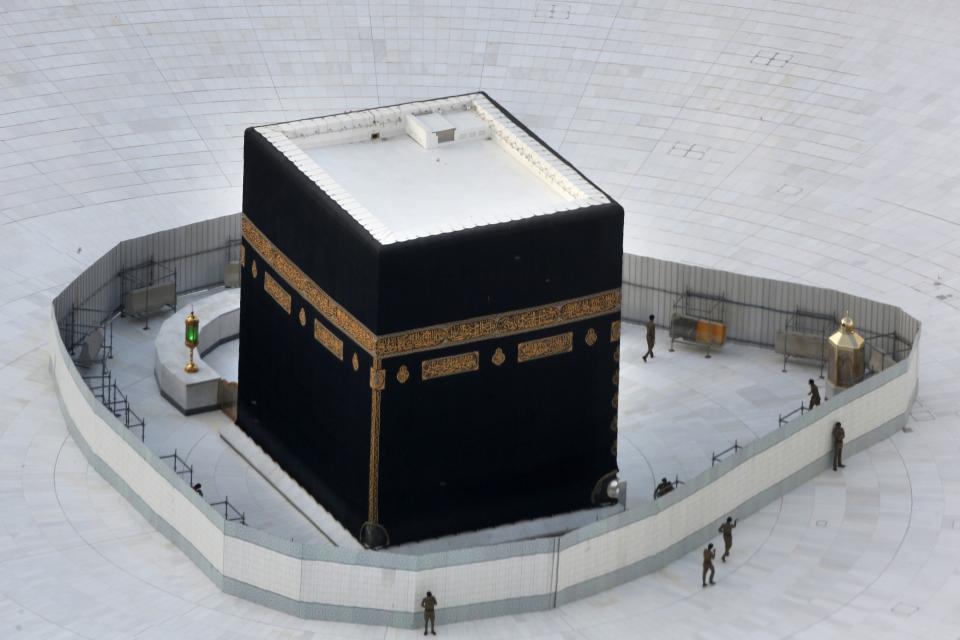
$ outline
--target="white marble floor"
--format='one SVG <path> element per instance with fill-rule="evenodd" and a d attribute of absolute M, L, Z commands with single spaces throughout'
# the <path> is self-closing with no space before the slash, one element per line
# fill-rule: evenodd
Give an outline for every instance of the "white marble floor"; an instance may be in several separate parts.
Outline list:
<path fill-rule="evenodd" d="M 655 357 L 644 363 L 641 357 L 646 349 L 643 326 L 625 322 L 622 328 L 618 465 L 628 488 L 628 507 L 651 501 L 654 487 L 661 476 L 686 481 L 710 467 L 714 453 L 723 452 L 736 442 L 742 445 L 778 427 L 779 417 L 799 407 L 811 376 L 823 387 L 816 361 L 792 361 L 784 374 L 782 357 L 768 349 L 731 343 L 706 360 L 702 348 L 678 342 L 674 352 L 669 352 L 669 339 L 662 330 Z M 158 455 L 177 454 L 193 468 L 193 480 L 202 484 L 205 498 L 211 503 L 227 498 L 244 514 L 249 525 L 298 542 L 329 544 L 326 534 L 296 510 L 219 436 L 219 428 L 230 420 L 218 410 L 185 417 L 160 396 L 152 371 L 153 341 L 163 321 L 173 313 L 165 312 L 152 317 L 147 331 L 143 319 L 115 318 L 113 357 L 107 365 L 133 407 L 147 422 L 145 443 Z M 403 552 L 484 544 L 556 532 L 572 525 L 557 522 L 548 526 L 518 525 L 466 536 L 457 536 L 403 547 Z M 203 356 L 204 363 L 228 378 L 236 378 L 239 345 L 234 339 Z M 212 290 L 180 298 L 180 307 L 220 291 Z"/>
<path fill-rule="evenodd" d="M 397 638 L 415 632 L 304 621 L 222 595 L 181 553 L 154 531 L 86 464 L 64 427 L 46 365 L 47 303 L 71 278 L 121 239 L 241 209 L 242 135 L 244 126 L 484 89 L 626 207 L 626 249 L 633 253 L 836 288 L 903 306 L 924 322 L 919 397 L 911 429 L 850 459 L 844 474 L 824 474 L 739 525 L 733 564 L 720 566 L 718 587 L 699 588 L 695 553 L 652 575 L 554 611 L 439 628 L 444 638 L 740 638 L 952 639 L 960 636 L 960 341 L 960 192 L 956 156 L 960 141 L 960 4 L 917 0 L 692 3 L 682 0 L 487 3 L 267 2 L 3 0 L 0 4 L 0 477 L 0 638 Z"/>

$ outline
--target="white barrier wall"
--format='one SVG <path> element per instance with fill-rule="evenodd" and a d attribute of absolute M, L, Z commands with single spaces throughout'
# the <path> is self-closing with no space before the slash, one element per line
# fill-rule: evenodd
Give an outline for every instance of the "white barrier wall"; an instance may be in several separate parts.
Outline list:
<path fill-rule="evenodd" d="M 224 591 L 298 616 L 408 627 L 419 625 L 419 601 L 426 589 L 442 594 L 441 619 L 446 622 L 545 609 L 594 593 L 659 568 L 715 536 L 716 524 L 729 513 L 745 516 L 830 466 L 831 424 L 842 420 L 847 433 L 846 451 L 853 454 L 902 427 L 915 394 L 918 375 L 919 324 L 897 308 L 877 303 L 860 307 L 869 320 L 891 325 L 914 344 L 907 358 L 833 398 L 829 402 L 752 443 L 662 499 L 591 524 L 558 537 L 417 556 L 295 544 L 233 522 L 226 522 L 97 401 L 81 378 L 64 347 L 58 322 L 81 286 L 70 286 L 53 304 L 51 330 L 51 369 L 60 393 L 62 411 L 79 446 L 93 466 L 157 528 L 182 549 Z M 631 295 L 637 301 L 649 292 L 638 279 L 625 285 L 625 317 L 648 314 L 648 306 L 626 302 Z M 84 290 L 103 296 L 110 283 L 98 283 L 89 271 L 79 278 Z M 111 270 L 98 262 L 91 273 L 108 278 Z M 699 269 L 698 278 L 739 278 L 733 274 L 712 275 Z M 625 255 L 625 266 L 644 259 Z M 672 269 L 667 262 L 656 267 L 660 274 Z M 233 227 L 220 221 L 209 221 L 225 230 Z M 139 238 L 128 246 L 152 245 Z M 214 234 L 209 240 L 215 246 L 224 240 Z M 780 298 L 785 309 L 795 300 Z M 772 281 L 763 281 L 764 290 L 771 291 Z M 758 331 L 768 331 L 763 322 L 757 321 Z M 652 292 L 666 299 L 670 291 Z M 109 255 L 115 269 L 116 250 Z"/>

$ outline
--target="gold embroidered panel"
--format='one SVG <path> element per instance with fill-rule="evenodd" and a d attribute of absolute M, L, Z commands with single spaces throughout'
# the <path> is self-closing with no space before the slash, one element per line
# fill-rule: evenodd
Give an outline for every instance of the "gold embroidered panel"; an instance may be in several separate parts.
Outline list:
<path fill-rule="evenodd" d="M 621 293 L 620 288 L 583 297 L 530 308 L 378 336 L 337 303 L 270 241 L 247 217 L 242 216 L 243 239 L 302 297 L 306 300 L 327 320 L 368 353 L 382 357 L 393 357 L 441 347 L 468 343 L 542 329 L 620 311 Z"/>
<path fill-rule="evenodd" d="M 285 310 L 288 315 L 291 313 L 291 294 L 278 284 L 274 278 L 270 274 L 265 272 L 263 280 L 264 284 L 264 290 L 276 301 L 279 306 Z"/>
<path fill-rule="evenodd" d="M 534 340 L 518 343 L 518 362 L 523 362 L 556 355 L 572 351 L 573 347 L 573 332 L 567 332 L 565 333 L 546 337 Z"/>
<path fill-rule="evenodd" d="M 616 320 L 611 323 L 611 333 L 610 342 L 616 342 L 620 340 L 621 326 L 621 320 Z"/>
<path fill-rule="evenodd" d="M 328 329 L 318 320 L 314 318 L 314 338 L 329 351 L 341 361 L 343 361 L 343 342 Z"/>
<path fill-rule="evenodd" d="M 422 375 L 422 379 L 426 380 L 479 370 L 479 352 L 473 351 L 444 357 L 425 360 L 421 363 Z"/>
<path fill-rule="evenodd" d="M 622 293 L 618 289 L 586 297 L 524 310 L 508 312 L 485 317 L 422 329 L 383 336 L 377 339 L 377 352 L 383 357 L 403 355 L 418 351 L 506 336 L 540 329 L 619 311 Z"/>
<path fill-rule="evenodd" d="M 249 245 L 302 297 L 315 307 L 319 313 L 333 324 L 358 345 L 369 353 L 374 353 L 376 336 L 360 322 L 338 304 L 304 273 L 282 252 L 271 243 L 267 237 L 244 215 L 241 220 L 243 236 Z"/>

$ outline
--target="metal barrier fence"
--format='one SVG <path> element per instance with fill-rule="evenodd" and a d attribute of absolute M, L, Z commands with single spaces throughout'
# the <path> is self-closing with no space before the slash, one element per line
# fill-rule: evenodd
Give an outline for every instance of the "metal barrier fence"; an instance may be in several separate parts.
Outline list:
<path fill-rule="evenodd" d="M 655 314 L 659 325 L 666 326 L 673 311 L 675 301 L 681 296 L 723 299 L 727 339 L 770 347 L 774 345 L 777 332 L 799 314 L 839 318 L 848 311 L 859 329 L 865 336 L 878 336 L 877 346 L 894 355 L 897 362 L 905 357 L 919 328 L 919 322 L 895 306 L 829 289 L 721 271 L 628 254 L 623 255 L 623 297 L 622 314 L 625 319 L 644 322 L 650 314 Z"/>

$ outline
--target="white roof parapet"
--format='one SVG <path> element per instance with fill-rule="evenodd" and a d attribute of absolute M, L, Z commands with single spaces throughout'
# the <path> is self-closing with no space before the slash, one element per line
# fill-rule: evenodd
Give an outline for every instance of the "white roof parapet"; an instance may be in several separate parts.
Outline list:
<path fill-rule="evenodd" d="M 610 202 L 608 198 L 547 148 L 511 120 L 485 96 L 479 93 L 263 126 L 256 129 L 346 211 L 380 243 L 385 244 L 554 213 Z"/>

